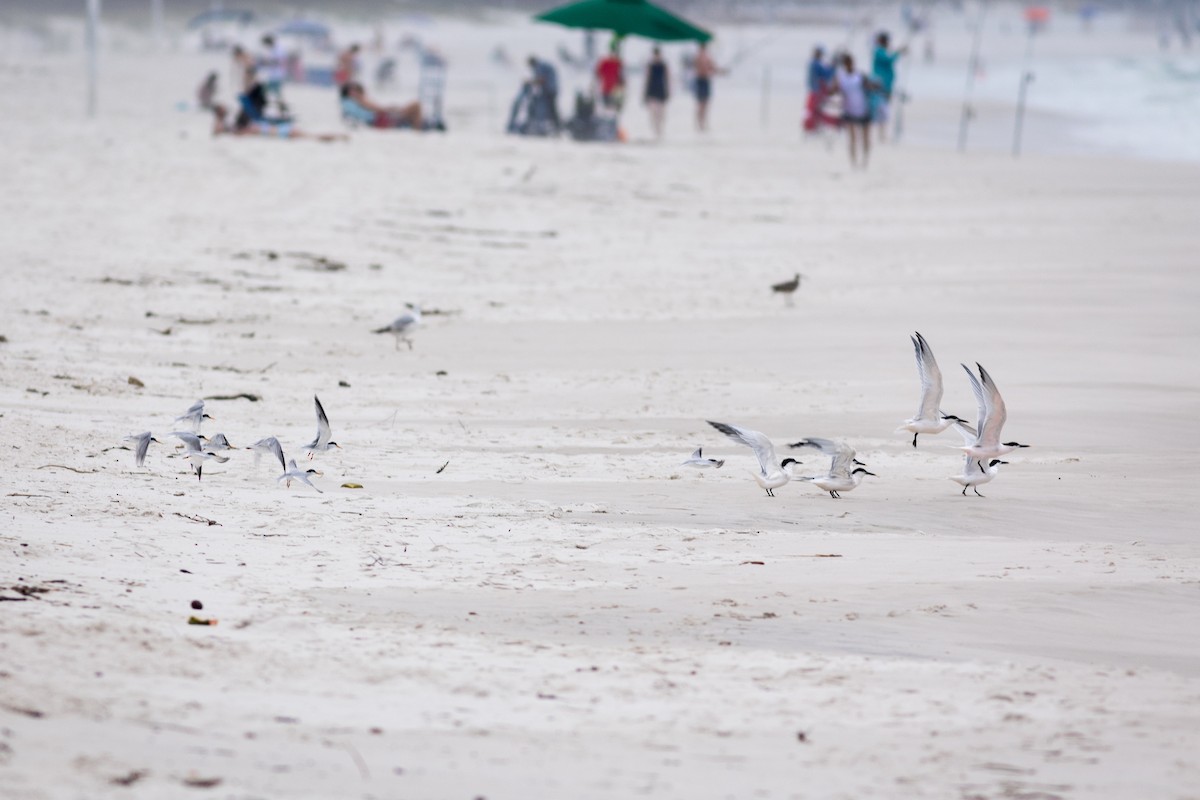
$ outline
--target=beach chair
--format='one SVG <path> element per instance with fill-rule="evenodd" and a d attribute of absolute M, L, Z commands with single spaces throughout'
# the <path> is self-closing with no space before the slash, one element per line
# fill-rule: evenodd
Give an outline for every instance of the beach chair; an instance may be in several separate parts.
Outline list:
<path fill-rule="evenodd" d="M 443 112 L 443 104 L 447 67 L 445 59 L 431 49 L 422 49 L 420 56 L 420 62 L 418 84 L 418 100 L 421 105 L 422 116 L 427 122 L 427 128 L 444 129 Z"/>

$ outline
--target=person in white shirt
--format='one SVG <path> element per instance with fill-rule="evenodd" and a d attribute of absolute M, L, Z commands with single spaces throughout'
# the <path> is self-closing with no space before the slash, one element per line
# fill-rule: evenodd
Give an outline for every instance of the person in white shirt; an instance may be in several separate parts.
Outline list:
<path fill-rule="evenodd" d="M 265 51 L 259 60 L 260 73 L 267 93 L 275 97 L 281 109 L 286 110 L 286 106 L 282 94 L 282 86 L 287 74 L 287 57 L 283 48 L 270 33 L 262 37 L 261 42 Z"/>
<path fill-rule="evenodd" d="M 852 166 L 859 166 L 858 143 L 861 138 L 861 167 L 866 168 L 870 146 L 869 128 L 871 119 L 868 92 L 870 81 L 864 74 L 855 70 L 853 59 L 849 54 L 842 54 L 833 84 L 833 93 L 842 95 L 842 122 L 848 133 L 849 140 L 850 158 Z"/>

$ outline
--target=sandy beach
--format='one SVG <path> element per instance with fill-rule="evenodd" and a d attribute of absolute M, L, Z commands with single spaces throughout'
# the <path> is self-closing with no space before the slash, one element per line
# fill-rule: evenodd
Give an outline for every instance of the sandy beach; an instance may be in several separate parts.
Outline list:
<path fill-rule="evenodd" d="M 500 136 L 497 99 L 468 78 L 448 111 L 448 135 L 355 131 L 347 144 L 211 137 L 205 116 L 175 109 L 212 57 L 110 53 L 99 118 L 61 117 L 53 97 L 79 98 L 79 58 L 44 56 L 0 71 L 0 207 L 5 306 L 0 318 L 0 520 L 0 796 L 25 798 L 1072 798 L 1200 798 L 1200 560 L 1192 463 L 1200 442 L 1196 249 L 1200 164 L 882 146 L 866 172 L 783 126 L 758 134 L 753 83 L 717 95 L 712 135 L 692 134 L 680 99 L 665 143 L 648 143 L 640 108 L 631 144 L 605 147 Z M 1029 444 L 979 496 L 960 496 L 958 437 L 893 434 L 919 399 L 911 332 L 927 337 L 946 376 L 945 410 L 972 419 L 975 403 L 959 362 L 986 366 L 1009 404 L 1005 434 Z M 279 468 L 244 451 L 196 476 L 157 444 L 140 470 L 121 438 L 148 429 L 161 439 L 192 401 L 209 398 L 204 429 L 244 446 L 271 434 L 297 459 L 315 430 L 312 395 L 320 396 L 342 450 L 316 457 L 321 492 L 275 484 Z M 817 475 L 829 459 L 782 444 L 813 436 L 848 440 L 877 475 L 839 500 L 797 481 L 766 497 L 750 477 L 754 456 L 707 426 L 708 419 L 760 429 Z M 342 130 L 327 90 L 296 88 L 289 96 L 309 130 Z M 412 302 L 426 311 L 411 351 L 373 333 Z M 698 473 L 678 466 L 699 445 L 726 466 Z M 799 271 L 806 276 L 791 308 L 768 288 Z M 917 127 L 939 107 L 913 108 Z"/>

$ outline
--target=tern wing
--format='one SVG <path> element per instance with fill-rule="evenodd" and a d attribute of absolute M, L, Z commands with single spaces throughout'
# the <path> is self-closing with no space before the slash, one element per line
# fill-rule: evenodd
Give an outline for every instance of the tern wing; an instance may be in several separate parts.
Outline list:
<path fill-rule="evenodd" d="M 168 434 L 168 436 L 178 438 L 184 445 L 189 454 L 193 452 L 201 452 L 202 448 L 202 444 L 198 436 L 193 433 L 181 431 L 176 431 Z"/>
<path fill-rule="evenodd" d="M 313 444 L 316 449 L 322 449 L 328 444 L 331 439 L 331 429 L 330 424 L 324 409 L 317 396 L 314 394 L 314 400 L 318 425 L 317 435 Z"/>
<path fill-rule="evenodd" d="M 982 384 L 982 391 L 988 410 L 986 422 L 981 424 L 979 430 L 980 443 L 999 444 L 1001 430 L 1006 421 L 1006 406 L 992 378 L 982 366 L 977 363 Z"/>
<path fill-rule="evenodd" d="M 698 448 L 691 456 L 691 460 L 703 460 L 702 452 L 702 448 Z"/>
<path fill-rule="evenodd" d="M 136 439 L 136 463 L 138 467 L 143 467 L 152 435 L 151 431 L 147 431 L 130 438 Z"/>
<path fill-rule="evenodd" d="M 976 430 L 977 428 L 977 436 L 975 440 L 969 444 L 978 444 L 982 442 L 983 435 L 988 419 L 988 405 L 985 399 L 983 387 L 970 368 L 963 364 L 962 366 L 969 378 L 972 390 L 976 398 L 978 409 Z"/>
<path fill-rule="evenodd" d="M 805 439 L 792 446 L 809 446 L 818 449 L 825 454 L 831 456 L 831 463 L 829 471 L 829 476 L 849 476 L 851 471 L 856 451 L 846 443 L 821 438 L 811 437 Z"/>
<path fill-rule="evenodd" d="M 284 456 L 281 445 L 276 437 L 269 437 L 266 441 L 266 445 L 270 452 L 277 458 L 280 463 L 282 468 L 286 469 L 286 465 Z"/>
<path fill-rule="evenodd" d="M 199 400 L 187 409 L 187 415 L 202 415 L 205 407 L 205 400 Z"/>
<path fill-rule="evenodd" d="M 970 446 L 974 444 L 978 437 L 976 429 L 964 422 L 958 421 L 953 426 L 963 438 L 965 445 Z"/>
<path fill-rule="evenodd" d="M 730 438 L 751 448 L 757 457 L 762 475 L 766 476 L 778 470 L 774 448 L 770 439 L 760 432 L 742 428 L 728 424 L 708 421 L 709 424 Z"/>
<path fill-rule="evenodd" d="M 927 342 L 920 333 L 916 332 L 913 340 L 915 355 L 922 386 L 922 396 L 916 419 L 937 420 L 942 416 L 939 409 L 944 392 L 942 373 Z"/>

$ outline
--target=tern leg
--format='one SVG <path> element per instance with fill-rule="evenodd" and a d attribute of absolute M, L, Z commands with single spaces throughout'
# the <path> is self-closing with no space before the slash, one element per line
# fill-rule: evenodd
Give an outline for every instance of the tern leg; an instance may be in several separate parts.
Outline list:
<path fill-rule="evenodd" d="M 198 481 L 201 479 L 202 473 L 202 465 L 196 468 L 196 470 Z"/>
<path fill-rule="evenodd" d="M 977 487 L 973 487 L 974 493 L 978 495 L 976 496 L 984 497 L 983 495 L 979 493 Z"/>
<path fill-rule="evenodd" d="M 981 462 L 982 461 L 977 460 L 977 462 L 976 462 L 980 469 L 982 473 L 986 474 L 986 470 L 983 466 Z"/>
<path fill-rule="evenodd" d="M 914 433 L 914 437 L 912 443 L 912 445 L 915 449 L 917 446 L 917 438 L 919 434 Z"/>
<path fill-rule="evenodd" d="M 962 491 L 962 496 L 965 496 L 966 491 L 968 487 L 965 484 Z"/>
<path fill-rule="evenodd" d="M 407 345 L 410 352 L 413 350 L 413 344 L 411 340 L 406 338 L 405 340 Z"/>

